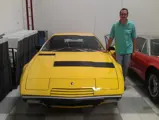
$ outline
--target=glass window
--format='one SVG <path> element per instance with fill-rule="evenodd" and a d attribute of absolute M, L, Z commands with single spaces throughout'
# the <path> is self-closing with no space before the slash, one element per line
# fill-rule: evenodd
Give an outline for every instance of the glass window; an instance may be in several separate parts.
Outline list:
<path fill-rule="evenodd" d="M 148 54 L 148 50 L 147 41 L 146 41 L 143 47 L 142 52 L 142 53 L 147 54 Z"/>
<path fill-rule="evenodd" d="M 136 49 L 140 50 L 140 52 L 142 48 L 146 40 L 147 39 L 141 38 L 143 37 L 138 37 L 136 40 Z"/>
<path fill-rule="evenodd" d="M 151 40 L 150 45 L 151 49 L 150 52 L 151 50 L 151 55 L 158 56 L 159 56 L 159 39 L 155 39 Z"/>
<path fill-rule="evenodd" d="M 92 36 L 85 36 L 69 35 L 56 35 L 58 36 L 53 36 L 44 46 L 42 49 L 42 51 L 84 51 L 82 50 L 87 51 L 91 51 L 102 50 L 104 49 L 102 45 L 96 37 Z"/>

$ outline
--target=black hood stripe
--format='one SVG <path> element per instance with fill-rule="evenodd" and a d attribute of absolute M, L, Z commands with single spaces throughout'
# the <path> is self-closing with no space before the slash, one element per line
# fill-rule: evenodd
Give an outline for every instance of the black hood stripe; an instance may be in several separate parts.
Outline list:
<path fill-rule="evenodd" d="M 55 54 L 53 53 L 51 54 L 47 53 L 49 54 L 44 53 L 40 53 L 39 56 L 55 56 Z"/>
<path fill-rule="evenodd" d="M 70 66 L 73 67 L 73 66 L 76 67 L 99 67 L 110 68 L 114 68 L 114 64 L 113 63 L 103 62 L 94 62 L 80 61 L 56 61 L 54 64 L 55 67 L 67 67 L 65 66 L 70 67 Z"/>

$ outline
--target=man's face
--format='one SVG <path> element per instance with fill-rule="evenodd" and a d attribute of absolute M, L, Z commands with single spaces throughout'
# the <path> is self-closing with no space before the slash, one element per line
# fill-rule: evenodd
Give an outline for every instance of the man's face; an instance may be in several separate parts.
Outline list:
<path fill-rule="evenodd" d="M 126 10 L 122 10 L 120 14 L 120 20 L 126 20 L 128 16 L 128 14 Z"/>

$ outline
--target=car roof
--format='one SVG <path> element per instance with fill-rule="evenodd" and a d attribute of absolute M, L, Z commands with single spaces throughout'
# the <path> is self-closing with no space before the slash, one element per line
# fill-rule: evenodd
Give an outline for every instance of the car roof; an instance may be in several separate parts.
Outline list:
<path fill-rule="evenodd" d="M 62 35 L 73 35 L 86 36 L 96 36 L 92 33 L 86 33 L 74 32 L 68 32 L 64 33 L 56 33 L 51 36 Z"/>
<path fill-rule="evenodd" d="M 159 36 L 157 35 L 137 35 L 137 37 L 141 37 L 145 38 L 149 40 L 155 39 L 159 39 Z"/>

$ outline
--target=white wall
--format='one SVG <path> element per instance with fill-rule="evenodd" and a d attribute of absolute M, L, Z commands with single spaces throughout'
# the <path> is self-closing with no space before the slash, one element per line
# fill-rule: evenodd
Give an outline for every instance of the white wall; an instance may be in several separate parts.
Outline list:
<path fill-rule="evenodd" d="M 49 37 L 52 33 L 61 32 L 94 32 L 100 40 L 104 43 L 104 34 L 109 34 L 112 24 L 118 20 L 119 18 L 119 12 L 122 7 L 124 7 L 128 8 L 130 13 L 129 18 L 129 19 L 133 20 L 136 25 L 137 31 L 138 33 L 159 34 L 159 17 L 157 13 L 159 10 L 158 4 L 159 2 L 158 0 L 34 0 L 34 12 L 35 28 L 39 30 L 48 30 L 49 32 Z"/>
<path fill-rule="evenodd" d="M 159 0 L 123 0 L 123 7 L 127 7 L 129 9 L 130 13 L 129 19 L 133 20 L 135 22 L 137 29 L 138 34 L 144 34 L 159 35 L 159 14 L 158 16 L 159 8 Z"/>
<path fill-rule="evenodd" d="M 24 26 L 23 19 L 23 13 L 22 0 L 0 0 L 0 16 L 1 14 L 0 21 L 0 34 L 6 33 L 10 33 L 16 31 L 20 29 L 23 29 L 24 28 L 23 24 Z"/>

